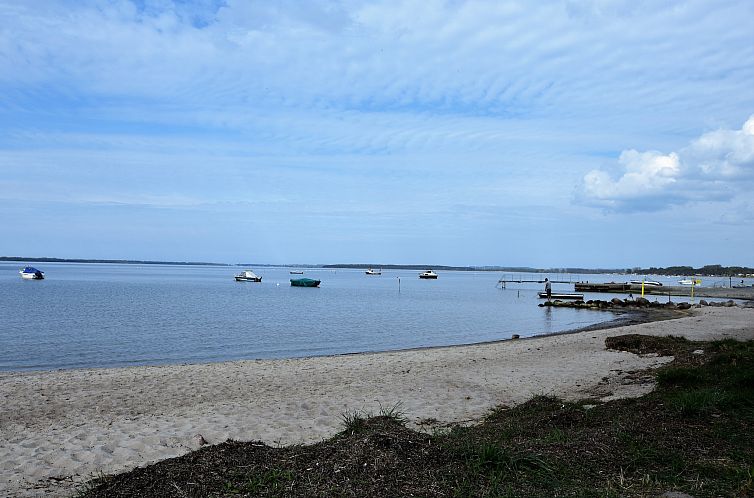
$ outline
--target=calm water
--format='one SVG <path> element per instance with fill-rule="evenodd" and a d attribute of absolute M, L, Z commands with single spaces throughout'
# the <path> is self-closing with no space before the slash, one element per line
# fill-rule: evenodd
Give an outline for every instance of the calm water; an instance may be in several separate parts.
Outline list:
<path fill-rule="evenodd" d="M 303 276 L 322 280 L 321 288 L 291 288 L 289 268 L 254 268 L 264 278 L 262 283 L 236 283 L 232 277 L 241 268 L 90 264 L 38 264 L 48 277 L 42 281 L 23 281 L 18 274 L 20 263 L 0 263 L 0 370 L 47 369 L 222 361 L 237 359 L 281 358 L 473 343 L 568 330 L 612 319 L 609 313 L 580 310 L 539 308 L 535 293 L 542 288 L 537 284 L 511 286 L 506 290 L 495 288 L 501 272 L 441 272 L 438 281 L 420 280 L 414 270 L 384 271 L 382 276 L 368 276 L 357 270 L 306 270 Z M 556 284 L 553 290 L 573 290 Z"/>

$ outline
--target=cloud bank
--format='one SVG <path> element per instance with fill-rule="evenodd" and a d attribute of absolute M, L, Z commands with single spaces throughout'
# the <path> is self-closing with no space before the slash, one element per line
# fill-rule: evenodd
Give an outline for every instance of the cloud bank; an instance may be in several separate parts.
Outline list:
<path fill-rule="evenodd" d="M 754 114 L 737 130 L 721 129 L 704 134 L 679 151 L 666 154 L 657 151 L 639 152 L 635 150 L 622 151 L 617 163 L 617 175 L 601 169 L 590 170 L 584 177 L 580 189 L 580 200 L 589 205 L 601 207 L 616 211 L 645 211 L 662 209 L 670 206 L 698 201 L 730 200 L 740 194 L 749 193 L 754 185 Z"/>
<path fill-rule="evenodd" d="M 555 237 L 574 249 L 557 251 L 566 265 L 603 265 L 626 247 L 616 242 L 615 251 L 575 249 L 583 240 L 638 227 L 648 234 L 647 218 L 608 215 L 584 205 L 624 212 L 672 207 L 654 218 L 654 243 L 673 248 L 689 229 L 707 229 L 709 241 L 731 238 L 730 255 L 754 244 L 744 227 L 750 225 L 751 195 L 742 187 L 752 182 L 748 127 L 731 132 L 754 111 L 754 30 L 754 2 L 747 0 L 669 0 L 662 2 L 627 0 L 279 0 L 38 0 L 31 2 L 0 0 L 0 232 L 12 233 L 19 222 L 39 226 L 44 239 L 8 237 L 8 253 L 37 253 L 36 246 L 77 257 L 79 247 L 99 247 L 103 257 L 179 258 L 175 251 L 192 251 L 185 260 L 247 259 L 250 247 L 266 261 L 349 259 L 352 254 L 417 262 L 436 249 L 439 262 L 499 263 L 503 246 L 507 264 L 534 265 L 539 250 L 542 265 L 557 265 L 547 244 Z M 115 229 L 121 224 L 132 227 L 126 245 Z M 306 252 L 291 236 L 303 232 L 308 234 Z M 466 259 L 473 239 L 479 258 Z M 711 243 L 707 252 L 717 258 L 722 249 Z M 165 255 L 152 253 L 159 238 Z M 572 202 L 578 185 L 581 203 Z M 345 241 L 338 252 L 331 241 Z"/>

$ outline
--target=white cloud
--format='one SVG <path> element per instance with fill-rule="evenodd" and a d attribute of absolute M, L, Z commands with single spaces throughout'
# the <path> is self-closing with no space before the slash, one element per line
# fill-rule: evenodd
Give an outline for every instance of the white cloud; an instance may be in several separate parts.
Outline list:
<path fill-rule="evenodd" d="M 728 181 L 754 179 L 754 116 L 752 116 L 744 124 L 740 130 L 719 130 L 707 133 L 696 140 L 684 152 L 687 161 L 697 166 L 699 174 L 706 178 L 717 179 Z"/>
<path fill-rule="evenodd" d="M 706 133 L 678 152 L 663 154 L 655 151 L 641 152 L 634 150 L 623 151 L 618 160 L 618 176 L 614 176 L 603 170 L 592 170 L 584 176 L 580 191 L 581 200 L 589 204 L 617 210 L 649 210 L 660 209 L 671 205 L 700 201 L 730 199 L 740 193 L 749 192 L 754 183 L 754 114 L 745 122 L 740 130 L 730 130 L 722 129 Z"/>
<path fill-rule="evenodd" d="M 622 153 L 618 161 L 626 171 L 617 181 L 613 181 L 607 173 L 597 170 L 592 171 L 584 177 L 584 187 L 586 195 L 600 200 L 621 199 L 650 196 L 662 191 L 675 183 L 680 175 L 680 165 L 678 155 L 674 153 L 664 155 L 658 152 L 647 152 L 641 153 L 633 149 Z"/>

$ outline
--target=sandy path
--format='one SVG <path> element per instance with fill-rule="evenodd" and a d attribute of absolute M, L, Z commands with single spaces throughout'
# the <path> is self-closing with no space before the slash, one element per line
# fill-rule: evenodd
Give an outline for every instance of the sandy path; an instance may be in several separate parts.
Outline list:
<path fill-rule="evenodd" d="M 691 339 L 724 338 L 754 339 L 754 309 L 732 308 L 705 308 L 681 319 L 596 331 L 471 346 L 289 360 L 229 362 L 213 364 L 0 374 L 0 496 L 57 496 L 71 488 L 71 480 L 58 481 L 59 476 L 79 482 L 98 472 L 112 473 L 181 454 L 197 447 L 196 434 L 215 444 L 226 439 L 259 440 L 272 444 L 308 443 L 330 436 L 342 429 L 342 413 L 357 410 L 374 413 L 397 404 L 413 424 L 431 418 L 443 424 L 476 420 L 497 404 L 517 405 L 536 394 L 550 394 L 570 399 L 597 395 L 605 398 L 640 395 L 652 388 L 651 384 L 624 384 L 621 380 L 625 372 L 657 366 L 669 360 L 604 350 L 604 337 L 630 333 L 685 336 Z"/>

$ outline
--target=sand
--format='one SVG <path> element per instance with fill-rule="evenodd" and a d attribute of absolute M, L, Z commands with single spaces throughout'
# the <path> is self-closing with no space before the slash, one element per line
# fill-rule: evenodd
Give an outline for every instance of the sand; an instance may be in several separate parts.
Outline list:
<path fill-rule="evenodd" d="M 315 442 L 341 431 L 343 413 L 357 411 L 375 413 L 397 405 L 414 426 L 473 423 L 499 404 L 511 406 L 543 393 L 568 399 L 593 398 L 609 399 L 641 395 L 653 389 L 651 377 L 631 376 L 630 372 L 659 366 L 671 359 L 605 350 L 605 337 L 631 333 L 684 336 L 697 341 L 729 337 L 745 340 L 754 339 L 754 308 L 702 308 L 683 318 L 602 330 L 468 346 L 287 360 L 244 361 L 209 364 L 0 374 L 0 496 L 60 496 L 73 491 L 75 485 L 99 474 L 119 472 L 185 453 L 199 447 L 199 434 L 212 445 L 228 439 L 259 440 L 272 445 Z"/>

